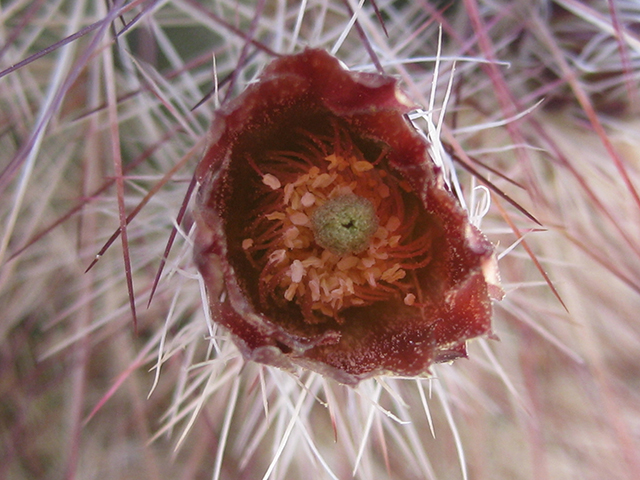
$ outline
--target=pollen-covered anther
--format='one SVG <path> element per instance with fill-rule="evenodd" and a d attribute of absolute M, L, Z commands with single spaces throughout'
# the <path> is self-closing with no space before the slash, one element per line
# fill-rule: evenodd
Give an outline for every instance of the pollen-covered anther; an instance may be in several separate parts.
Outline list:
<path fill-rule="evenodd" d="M 290 269 L 290 273 L 292 282 L 296 283 L 300 283 L 305 273 L 304 266 L 300 260 L 294 260 L 291 265 Z"/>
<path fill-rule="evenodd" d="M 314 205 L 316 200 L 315 196 L 311 193 L 307 192 L 302 196 L 300 201 L 302 206 L 308 208 Z"/>
<path fill-rule="evenodd" d="M 291 223 L 297 226 L 302 226 L 306 225 L 309 221 L 309 219 L 307 215 L 302 212 L 296 212 L 290 215 L 290 217 Z"/>
<path fill-rule="evenodd" d="M 405 277 L 407 273 L 402 269 L 401 269 L 399 264 L 395 264 L 394 266 L 387 270 L 381 275 L 381 279 L 389 283 L 393 283 Z"/>
<path fill-rule="evenodd" d="M 410 306 L 414 305 L 416 298 L 415 294 L 409 293 L 404 297 L 404 304 Z"/>
<path fill-rule="evenodd" d="M 272 264 L 277 264 L 275 265 L 282 263 L 286 258 L 286 251 L 282 249 L 280 249 L 273 251 L 269 256 L 269 263 Z"/>
<path fill-rule="evenodd" d="M 272 190 L 276 190 L 280 188 L 281 184 L 277 177 L 271 174 L 267 174 L 262 177 L 262 181 L 265 185 L 269 186 Z"/>

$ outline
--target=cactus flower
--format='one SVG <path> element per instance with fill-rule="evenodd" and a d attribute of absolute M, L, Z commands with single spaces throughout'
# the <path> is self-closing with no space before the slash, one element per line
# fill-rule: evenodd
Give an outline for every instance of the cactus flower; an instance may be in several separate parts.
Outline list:
<path fill-rule="evenodd" d="M 466 356 L 466 340 L 491 334 L 491 290 L 497 279 L 493 246 L 477 228 L 470 224 L 466 213 L 446 186 L 440 170 L 429 157 L 427 141 L 404 116 L 414 108 L 390 76 L 350 72 L 325 51 L 309 49 L 300 54 L 278 58 L 240 96 L 218 109 L 211 129 L 211 145 L 197 168 L 195 260 L 206 284 L 214 320 L 226 328 L 246 359 L 288 369 L 302 366 L 350 385 L 374 375 L 427 376 L 431 364 Z"/>

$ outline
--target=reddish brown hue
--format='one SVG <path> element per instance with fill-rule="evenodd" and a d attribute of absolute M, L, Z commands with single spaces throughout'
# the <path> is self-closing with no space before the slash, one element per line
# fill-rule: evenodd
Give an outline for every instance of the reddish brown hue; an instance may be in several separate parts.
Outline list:
<path fill-rule="evenodd" d="M 206 283 L 214 319 L 228 329 L 245 358 L 283 368 L 302 366 L 350 385 L 377 374 L 411 376 L 427 374 L 431 364 L 466 356 L 466 340 L 491 333 L 491 304 L 488 282 L 492 283 L 495 264 L 492 245 L 470 222 L 454 196 L 445 187 L 441 174 L 428 155 L 428 143 L 403 116 L 412 108 L 390 77 L 350 72 L 342 68 L 336 59 L 320 50 L 307 50 L 299 55 L 278 58 L 265 69 L 258 83 L 249 86 L 243 94 L 217 111 L 211 132 L 211 146 L 196 170 L 200 186 L 195 209 L 198 232 L 194 257 Z M 301 293 L 292 300 L 285 300 L 279 279 L 292 274 L 267 259 L 280 237 L 264 233 L 270 224 L 264 217 L 283 203 L 280 186 L 293 181 L 308 166 L 326 167 L 324 156 L 337 152 L 345 158 L 365 159 L 376 167 L 370 173 L 386 180 L 392 191 L 391 199 L 401 202 L 400 211 L 377 198 L 379 218 L 391 215 L 402 217 L 400 246 L 390 256 L 409 248 L 415 258 L 400 259 L 407 276 L 387 285 L 383 280 L 359 287 L 363 297 L 353 296 L 362 306 L 351 303 L 318 311 L 318 302 L 311 308 L 308 284 L 306 297 Z M 322 254 L 322 248 L 312 244 L 305 250 L 283 250 L 283 255 Z M 268 247 L 248 247 L 260 234 L 267 238 Z M 281 161 L 283 151 L 298 157 L 289 164 Z M 222 281 L 224 294 L 219 302 Z"/>

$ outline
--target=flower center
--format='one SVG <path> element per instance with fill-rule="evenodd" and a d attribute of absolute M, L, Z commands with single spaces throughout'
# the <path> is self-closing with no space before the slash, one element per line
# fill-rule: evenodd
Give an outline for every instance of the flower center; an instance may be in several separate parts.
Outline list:
<path fill-rule="evenodd" d="M 378 228 L 378 220 L 373 204 L 367 199 L 357 195 L 352 194 L 348 195 L 342 195 L 328 201 L 316 209 L 311 218 L 311 225 L 316 243 L 320 246 L 327 249 L 336 255 L 343 256 L 350 253 L 357 254 L 367 249 L 373 236 Z"/>
<path fill-rule="evenodd" d="M 263 305 L 297 302 L 307 323 L 319 323 L 331 318 L 342 323 L 340 312 L 350 307 L 365 306 L 392 298 L 403 299 L 406 305 L 413 305 L 420 291 L 409 272 L 430 264 L 431 237 L 420 229 L 418 202 L 411 201 L 411 186 L 387 172 L 382 154 L 372 163 L 352 144 L 319 137 L 297 151 L 271 151 L 261 163 L 271 171 L 264 172 L 253 163 L 253 168 L 261 179 L 261 195 L 256 203 L 255 216 L 241 242 L 249 262 L 258 270 L 258 296 Z"/>

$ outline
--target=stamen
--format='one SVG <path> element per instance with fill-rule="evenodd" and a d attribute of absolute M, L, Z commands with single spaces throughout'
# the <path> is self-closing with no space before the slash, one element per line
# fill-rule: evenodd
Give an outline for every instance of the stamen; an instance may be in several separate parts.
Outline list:
<path fill-rule="evenodd" d="M 272 152 L 268 157 L 271 173 L 263 174 L 256 170 L 262 183 L 270 189 L 270 193 L 259 206 L 261 213 L 248 237 L 241 243 L 251 260 L 263 265 L 259 279 L 260 302 L 297 302 L 304 314 L 305 321 L 312 323 L 326 321 L 325 316 L 341 323 L 340 311 L 351 306 L 367 305 L 394 297 L 410 307 L 415 304 L 415 279 L 406 278 L 407 273 L 430 263 L 431 240 L 429 235 L 414 234 L 420 213 L 406 204 L 403 190 L 410 189 L 410 184 L 377 167 L 384 159 L 384 153 L 372 163 L 364 159 L 361 153 L 345 139 L 327 139 L 313 137 L 297 152 Z M 333 153 L 328 153 L 329 143 L 338 141 Z"/>
<path fill-rule="evenodd" d="M 262 177 L 262 181 L 265 185 L 269 186 L 272 190 L 276 190 L 280 188 L 281 184 L 277 177 L 271 174 L 267 174 Z"/>
<path fill-rule="evenodd" d="M 357 161 L 356 163 L 355 161 L 352 167 L 354 171 L 360 173 L 368 171 L 374 168 L 374 167 L 370 162 L 366 161 Z"/>
<path fill-rule="evenodd" d="M 308 192 L 307 192 L 302 196 L 300 201 L 302 206 L 307 207 L 307 208 L 313 206 L 316 200 L 315 197 L 312 193 Z"/>
<path fill-rule="evenodd" d="M 294 260 L 290 268 L 291 272 L 291 279 L 293 283 L 299 283 L 301 282 L 305 272 L 304 266 L 300 260 Z"/>
<path fill-rule="evenodd" d="M 303 226 L 309 223 L 309 219 L 307 215 L 301 212 L 297 212 L 292 214 L 289 218 L 292 223 L 297 226 Z"/>

